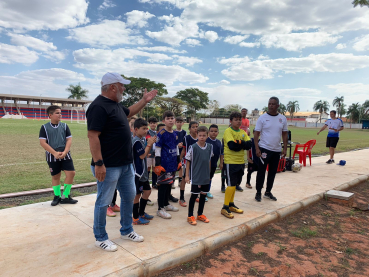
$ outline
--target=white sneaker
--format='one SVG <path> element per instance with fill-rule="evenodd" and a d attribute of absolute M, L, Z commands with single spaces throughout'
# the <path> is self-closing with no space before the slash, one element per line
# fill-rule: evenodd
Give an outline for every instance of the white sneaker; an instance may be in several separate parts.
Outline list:
<path fill-rule="evenodd" d="M 157 215 L 160 217 L 164 218 L 165 219 L 170 219 L 171 217 L 172 216 L 168 213 L 166 211 L 164 208 L 161 208 L 161 209 L 157 211 Z"/>
<path fill-rule="evenodd" d="M 173 206 L 169 204 L 170 205 L 165 206 L 165 210 L 167 211 L 171 211 L 176 212 L 180 210 L 178 208 Z"/>
<path fill-rule="evenodd" d="M 132 231 L 132 232 L 126 235 L 121 235 L 122 240 L 123 239 L 130 240 L 136 242 L 142 242 L 144 241 L 144 237 L 139 235 L 134 231 Z"/>
<path fill-rule="evenodd" d="M 106 241 L 97 241 L 95 242 L 95 246 L 103 250 L 111 252 L 114 252 L 118 250 L 117 245 L 115 245 L 115 243 L 109 240 L 104 240 Z"/>

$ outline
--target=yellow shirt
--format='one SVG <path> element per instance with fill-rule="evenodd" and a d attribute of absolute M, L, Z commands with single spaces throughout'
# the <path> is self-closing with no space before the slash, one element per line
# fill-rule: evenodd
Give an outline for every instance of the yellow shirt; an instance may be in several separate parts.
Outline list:
<path fill-rule="evenodd" d="M 243 164 L 245 163 L 244 154 L 244 150 L 238 151 L 234 151 L 229 149 L 228 144 L 229 141 L 240 140 L 246 141 L 250 140 L 250 139 L 245 131 L 241 129 L 237 130 L 235 130 L 230 127 L 225 130 L 223 137 L 224 147 L 224 163 L 227 164 Z"/>

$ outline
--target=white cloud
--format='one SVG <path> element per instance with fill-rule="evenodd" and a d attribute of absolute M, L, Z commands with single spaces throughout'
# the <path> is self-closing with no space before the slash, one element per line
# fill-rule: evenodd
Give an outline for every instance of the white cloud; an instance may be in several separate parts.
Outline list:
<path fill-rule="evenodd" d="M 365 35 L 360 37 L 359 37 L 354 40 L 354 43 L 353 48 L 357 51 L 368 51 L 369 49 L 369 35 Z"/>
<path fill-rule="evenodd" d="M 57 47 L 53 45 L 53 43 L 44 41 L 30 36 L 18 34 L 14 34 L 10 33 L 7 35 L 11 37 L 11 43 L 19 46 L 23 46 L 37 50 L 45 52 L 58 49 L 57 48 Z"/>
<path fill-rule="evenodd" d="M 174 55 L 171 57 L 175 58 L 176 62 L 179 64 L 184 64 L 188 66 L 192 66 L 197 63 L 202 63 L 202 60 L 195 57 L 190 57 L 184 56 Z"/>
<path fill-rule="evenodd" d="M 307 47 L 312 47 L 323 46 L 327 44 L 331 44 L 336 42 L 342 36 L 335 36 L 331 34 L 324 32 L 311 32 L 309 33 L 301 33 L 279 34 L 275 34 L 265 35 L 261 37 L 259 41 L 266 47 L 269 48 L 273 47 L 276 48 L 282 48 L 288 51 L 298 51 L 303 49 Z"/>
<path fill-rule="evenodd" d="M 322 92 L 321 91 L 317 89 L 305 88 L 295 88 L 291 89 L 283 89 L 265 90 L 264 93 L 279 96 L 298 98 L 303 98 L 310 97 L 314 96 L 321 95 Z"/>
<path fill-rule="evenodd" d="M 56 30 L 66 28 L 72 28 L 82 24 L 86 24 L 89 20 L 86 16 L 88 2 L 84 0 L 48 0 L 46 4 L 44 0 L 29 0 L 25 1 L 3 0 L 0 3 L 0 26 L 3 27 L 12 29 L 37 30 Z"/>
<path fill-rule="evenodd" d="M 232 44 L 237 44 L 241 42 L 249 37 L 249 35 L 238 35 L 234 36 L 229 36 L 224 39 L 224 43 L 225 42 Z"/>
<path fill-rule="evenodd" d="M 237 56 L 228 59 L 224 58 L 218 60 L 219 63 L 227 65 L 227 69 L 222 70 L 222 74 L 233 80 L 254 81 L 252 80 L 269 79 L 274 78 L 274 74 L 278 72 L 283 72 L 287 74 L 320 72 L 345 72 L 357 69 L 369 67 L 369 56 L 355 56 L 351 54 L 329 53 L 331 54 L 322 54 L 316 55 L 312 54 L 306 57 L 277 59 L 259 60 L 252 61 L 247 56 L 242 58 Z"/>
<path fill-rule="evenodd" d="M 103 20 L 101 23 L 89 25 L 90 26 L 81 27 L 69 30 L 70 35 L 66 38 L 74 40 L 80 43 L 85 43 L 92 46 L 112 46 L 126 44 L 146 44 L 147 42 L 143 37 L 139 35 L 135 35 L 133 30 L 126 27 L 126 25 L 124 22 L 117 20 Z"/>
<path fill-rule="evenodd" d="M 347 47 L 345 43 L 340 43 L 336 45 L 336 49 L 340 50 L 346 48 Z"/>
<path fill-rule="evenodd" d="M 38 53 L 30 50 L 24 46 L 17 46 L 0 43 L 0 63 L 11 64 L 15 63 L 19 63 L 27 65 L 29 65 L 37 61 L 38 59 Z"/>
<path fill-rule="evenodd" d="M 102 4 L 98 7 L 98 10 L 103 10 L 117 6 L 110 0 L 104 0 Z"/>
<path fill-rule="evenodd" d="M 239 46 L 244 47 L 252 48 L 255 47 L 259 47 L 260 45 L 260 43 L 258 42 L 250 43 L 252 42 L 241 42 L 239 45 Z"/>
<path fill-rule="evenodd" d="M 331 92 L 332 98 L 338 95 L 344 96 L 345 102 L 345 104 L 350 105 L 351 103 L 355 103 L 359 102 L 361 104 L 365 102 L 365 101 L 369 99 L 368 94 L 369 88 L 369 84 L 357 83 L 337 83 L 339 84 L 331 85 L 327 85 L 325 86 L 335 91 L 332 94 Z"/>
<path fill-rule="evenodd" d="M 190 46 L 193 47 L 197 46 L 201 46 L 202 45 L 200 41 L 196 39 L 186 39 L 185 43 Z"/>
<path fill-rule="evenodd" d="M 269 56 L 267 55 L 260 54 L 262 55 L 259 55 L 257 59 L 260 60 L 270 59 L 269 58 Z"/>
<path fill-rule="evenodd" d="M 163 46 L 156 46 L 152 47 L 137 47 L 138 50 L 147 51 L 161 52 L 176 53 L 187 53 L 187 51 L 185 50 L 179 50 L 171 47 Z"/>
<path fill-rule="evenodd" d="M 216 41 L 218 38 L 218 34 L 214 31 L 208 31 L 204 32 L 201 32 L 199 35 L 200 38 L 204 38 L 208 40 L 208 41 L 212 43 Z"/>
<path fill-rule="evenodd" d="M 138 11 L 139 10 L 134 10 L 130 12 L 128 12 L 126 13 L 127 19 L 127 26 L 134 26 L 136 25 L 141 28 L 144 27 L 145 27 L 149 24 L 148 23 L 147 21 L 151 18 L 156 16 L 148 12 Z"/>
<path fill-rule="evenodd" d="M 65 59 L 68 54 L 68 51 L 66 50 L 62 50 L 64 51 L 52 51 L 46 52 L 43 56 L 52 61 L 58 63 L 63 60 Z"/>
<path fill-rule="evenodd" d="M 222 85 L 226 85 L 230 84 L 230 82 L 226 80 L 222 80 L 218 83 Z"/>

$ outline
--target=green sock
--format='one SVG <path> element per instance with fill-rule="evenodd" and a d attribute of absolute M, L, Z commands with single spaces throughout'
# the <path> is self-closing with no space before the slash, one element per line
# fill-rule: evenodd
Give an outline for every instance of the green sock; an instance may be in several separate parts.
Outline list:
<path fill-rule="evenodd" d="M 57 185 L 59 186 L 53 186 L 53 188 L 55 196 L 57 196 L 61 197 L 61 185 Z"/>
<path fill-rule="evenodd" d="M 64 188 L 63 195 L 66 197 L 68 197 L 70 193 L 72 185 L 73 184 L 64 184 Z"/>

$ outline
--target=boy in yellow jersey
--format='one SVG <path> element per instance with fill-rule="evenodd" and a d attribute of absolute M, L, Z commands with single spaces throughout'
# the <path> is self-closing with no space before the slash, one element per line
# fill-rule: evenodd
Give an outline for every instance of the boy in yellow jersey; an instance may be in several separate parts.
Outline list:
<path fill-rule="evenodd" d="M 245 164 L 244 151 L 251 149 L 251 141 L 246 132 L 240 128 L 242 121 L 241 113 L 237 112 L 232 112 L 230 115 L 230 127 L 226 129 L 223 136 L 224 146 L 224 165 L 226 174 L 227 186 L 225 193 L 224 203 L 221 214 L 228 218 L 234 218 L 233 212 L 242 214 L 243 210 L 239 209 L 234 203 L 234 198 L 236 190 L 236 186 L 240 185 L 244 174 Z"/>

